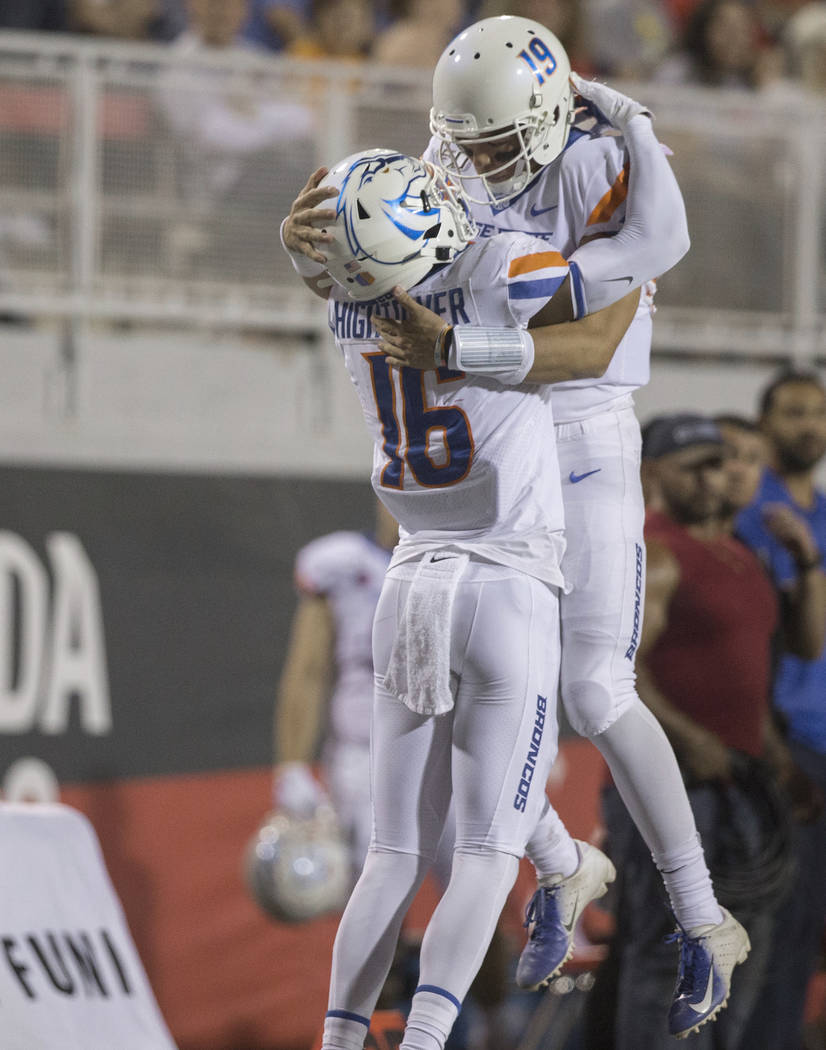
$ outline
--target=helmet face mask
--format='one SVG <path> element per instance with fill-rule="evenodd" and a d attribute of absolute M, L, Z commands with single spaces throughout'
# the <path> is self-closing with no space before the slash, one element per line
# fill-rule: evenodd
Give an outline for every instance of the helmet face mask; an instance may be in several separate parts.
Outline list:
<path fill-rule="evenodd" d="M 435 264 L 451 262 L 477 234 L 467 206 L 437 166 L 388 150 L 377 149 L 350 156 L 335 166 L 324 183 L 339 188 L 335 224 L 327 229 L 336 239 L 325 248 L 328 275 L 353 298 L 359 300 L 373 300 L 387 293 L 397 284 L 408 290 L 425 277 Z"/>
<path fill-rule="evenodd" d="M 502 206 L 518 194 L 540 168 L 552 162 L 564 149 L 574 115 L 573 90 L 569 80 L 570 63 L 562 45 L 550 31 L 529 19 L 506 16 L 476 22 L 450 43 L 437 64 L 433 80 L 433 105 L 430 116 L 430 131 L 440 140 L 439 161 L 472 202 Z M 512 135 L 518 150 L 509 163 L 495 156 L 496 146 Z M 471 150 L 478 160 L 485 145 L 494 155 L 483 164 L 469 165 L 466 154 Z"/>

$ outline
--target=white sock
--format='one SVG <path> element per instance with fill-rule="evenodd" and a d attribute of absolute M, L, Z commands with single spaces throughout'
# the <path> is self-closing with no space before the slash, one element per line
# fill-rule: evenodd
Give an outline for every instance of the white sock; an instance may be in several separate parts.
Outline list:
<path fill-rule="evenodd" d="M 695 833 L 691 839 L 676 849 L 653 858 L 662 875 L 675 916 L 685 930 L 692 931 L 699 927 L 718 924 L 723 921 L 723 915 L 715 897 L 699 836 Z"/>
<path fill-rule="evenodd" d="M 539 883 L 543 885 L 545 880 L 560 876 L 564 878 L 572 874 L 578 867 L 580 860 L 579 853 L 575 843 L 556 812 L 550 805 L 546 797 L 542 814 L 526 847 L 526 854 L 535 867 Z"/>
<path fill-rule="evenodd" d="M 687 930 L 707 923 L 716 924 L 722 920 L 681 773 L 669 741 L 658 721 L 642 701 L 638 700 L 617 721 L 602 733 L 591 738 L 606 760 L 617 788 L 635 824 L 650 850 L 655 863 L 662 875 L 675 917 Z"/>
<path fill-rule="evenodd" d="M 442 1050 L 459 1012 L 459 1007 L 451 995 L 419 986 L 414 995 L 400 1050 Z"/>
<path fill-rule="evenodd" d="M 366 1025 L 363 1020 L 358 1020 L 353 1017 L 332 1016 L 329 1012 L 325 1018 L 323 1035 L 322 1050 L 363 1050 L 365 1041 L 369 1027 L 369 1020 Z"/>

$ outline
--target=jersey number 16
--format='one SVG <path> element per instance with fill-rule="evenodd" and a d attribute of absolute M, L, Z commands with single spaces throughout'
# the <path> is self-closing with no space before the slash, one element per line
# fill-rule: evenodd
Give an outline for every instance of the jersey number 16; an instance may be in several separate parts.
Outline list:
<path fill-rule="evenodd" d="M 474 445 L 470 423 L 464 411 L 456 405 L 426 406 L 425 373 L 411 368 L 391 369 L 384 353 L 368 353 L 363 355 L 370 367 L 373 390 L 383 436 L 383 448 L 388 460 L 382 472 L 381 483 L 384 487 L 399 489 L 404 488 L 404 466 L 408 466 L 417 484 L 430 488 L 456 484 L 466 478 L 472 462 Z M 439 382 L 455 380 L 464 374 L 442 368 L 437 373 Z M 442 435 L 442 451 L 438 461 L 433 455 L 434 439 L 439 431 Z M 397 395 L 394 373 L 398 376 L 401 405 L 397 404 Z"/>

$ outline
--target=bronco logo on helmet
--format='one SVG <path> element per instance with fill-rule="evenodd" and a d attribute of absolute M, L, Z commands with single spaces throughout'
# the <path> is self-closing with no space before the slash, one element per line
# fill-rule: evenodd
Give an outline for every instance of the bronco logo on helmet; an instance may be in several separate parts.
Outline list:
<path fill-rule="evenodd" d="M 477 232 L 465 204 L 448 183 L 442 171 L 436 166 L 390 150 L 374 149 L 347 157 L 333 168 L 324 183 L 339 189 L 335 224 L 328 228 L 336 240 L 326 247 L 328 275 L 355 300 L 376 300 L 398 284 L 408 289 L 423 279 L 435 264 L 449 262 L 466 247 Z"/>

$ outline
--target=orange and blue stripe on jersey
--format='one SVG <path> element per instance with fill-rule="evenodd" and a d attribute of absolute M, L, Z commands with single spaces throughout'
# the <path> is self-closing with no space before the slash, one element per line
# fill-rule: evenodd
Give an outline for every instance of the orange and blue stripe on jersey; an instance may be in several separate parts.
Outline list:
<path fill-rule="evenodd" d="M 568 275 L 568 264 L 560 252 L 548 251 L 517 257 L 511 261 L 508 271 L 508 297 L 512 300 L 542 299 L 546 301 L 552 297 Z"/>
<path fill-rule="evenodd" d="M 628 182 L 630 163 L 626 162 L 613 184 L 597 204 L 589 216 L 586 225 L 587 227 L 604 224 L 610 222 L 618 208 L 626 202 L 628 191 Z"/>

